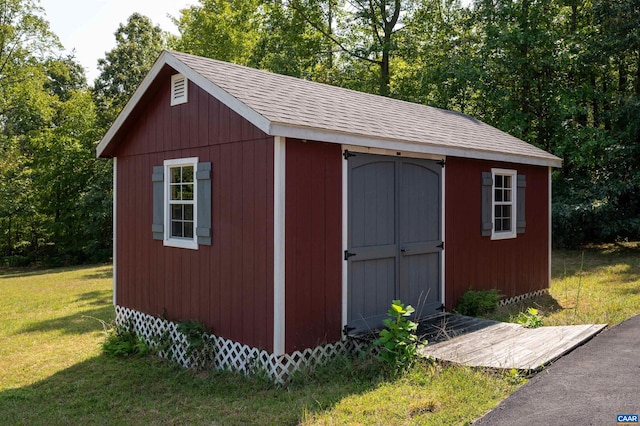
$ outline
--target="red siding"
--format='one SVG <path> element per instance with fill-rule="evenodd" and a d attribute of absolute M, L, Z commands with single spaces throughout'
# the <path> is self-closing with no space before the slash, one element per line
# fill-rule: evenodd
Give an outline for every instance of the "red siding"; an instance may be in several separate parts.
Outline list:
<path fill-rule="evenodd" d="M 124 131 L 119 134 L 119 145 L 109 153 L 118 156 L 117 243 L 117 304 L 157 316 L 164 315 L 170 320 L 199 319 L 217 335 L 270 351 L 273 343 L 273 140 L 195 85 L 190 82 L 188 104 L 169 107 L 169 77 L 171 72 L 168 68 L 160 76 L 143 101 Z M 152 189 L 151 176 L 153 166 L 162 165 L 164 159 L 193 157 L 212 162 L 212 218 L 213 244 L 194 250 L 164 247 L 161 241 L 152 240 Z"/>
<path fill-rule="evenodd" d="M 285 291 L 286 297 L 286 352 L 312 347 L 327 342 L 333 342 L 341 339 L 341 221 L 342 161 L 340 145 L 286 139 L 286 229 L 285 233 L 286 243 Z"/>
<path fill-rule="evenodd" d="M 549 252 L 548 229 L 548 168 L 456 158 L 447 158 L 446 167 L 446 214 L 445 229 L 446 252 L 445 256 L 446 268 L 446 305 L 448 309 L 455 307 L 460 296 L 471 287 L 475 290 L 497 288 L 508 297 L 519 295 L 546 288 L 549 284 L 548 267 Z M 526 193 L 526 231 L 513 239 L 492 241 L 489 237 L 481 237 L 481 172 L 489 171 L 493 168 L 515 169 L 520 174 L 526 175 L 527 182 Z"/>

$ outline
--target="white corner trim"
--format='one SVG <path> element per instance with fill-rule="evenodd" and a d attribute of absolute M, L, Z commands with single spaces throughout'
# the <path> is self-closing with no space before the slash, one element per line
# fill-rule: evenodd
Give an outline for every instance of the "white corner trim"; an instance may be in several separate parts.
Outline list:
<path fill-rule="evenodd" d="M 113 305 L 117 307 L 117 300 L 116 296 L 117 292 L 117 157 L 113 157 L 113 183 L 112 194 L 113 198 L 112 205 L 112 246 L 112 265 L 113 297 Z"/>
<path fill-rule="evenodd" d="M 548 167 L 548 280 L 547 287 L 550 288 L 552 276 L 552 212 L 552 167 Z"/>
<path fill-rule="evenodd" d="M 286 140 L 282 137 L 274 137 L 274 159 L 273 163 L 274 171 L 274 219 L 273 234 L 274 242 L 274 260 L 273 295 L 274 299 L 273 312 L 273 354 L 282 356 L 285 352 L 285 314 L 286 305 L 285 280 L 285 229 L 286 223 L 285 216 L 286 196 L 285 192 L 286 188 Z"/>
<path fill-rule="evenodd" d="M 446 218 L 446 162 L 444 167 L 442 167 L 441 176 L 441 195 L 440 199 L 441 205 L 441 239 L 444 243 L 443 249 L 441 253 L 441 303 L 445 306 L 446 298 L 446 282 L 445 269 L 446 263 L 445 259 L 447 243 L 446 245 L 446 228 L 445 224 Z"/>
<path fill-rule="evenodd" d="M 342 242 L 343 254 L 348 248 L 348 169 L 348 161 L 343 159 L 342 162 Z M 341 329 L 343 330 L 347 324 L 348 314 L 348 261 L 342 258 L 342 268 L 341 273 L 342 279 L 342 318 Z M 342 152 L 349 148 L 344 145 L 341 146 Z"/>

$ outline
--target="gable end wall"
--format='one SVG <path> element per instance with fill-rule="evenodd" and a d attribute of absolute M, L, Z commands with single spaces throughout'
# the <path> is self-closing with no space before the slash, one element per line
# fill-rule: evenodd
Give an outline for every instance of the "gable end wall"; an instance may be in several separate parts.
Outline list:
<path fill-rule="evenodd" d="M 170 320 L 199 319 L 216 335 L 262 349 L 272 351 L 273 341 L 273 138 L 268 136 L 195 85 L 190 82 L 188 104 L 170 107 L 170 69 L 165 69 L 153 85 L 131 124 L 120 135 L 114 155 L 118 157 L 117 180 L 117 283 L 116 304 Z M 212 163 L 212 220 L 213 244 L 194 250 L 164 247 L 162 241 L 152 240 L 152 167 L 162 165 L 165 159 L 195 157 Z"/>

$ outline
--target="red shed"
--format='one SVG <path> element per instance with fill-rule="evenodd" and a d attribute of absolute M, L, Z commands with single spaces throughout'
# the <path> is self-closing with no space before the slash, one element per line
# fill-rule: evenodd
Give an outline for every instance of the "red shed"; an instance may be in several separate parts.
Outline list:
<path fill-rule="evenodd" d="M 256 361 L 278 380 L 290 369 L 315 358 L 322 358 L 345 348 L 344 331 L 379 327 L 393 298 L 413 305 L 422 316 L 453 306 L 467 289 L 497 289 L 511 299 L 547 290 L 550 280 L 551 167 L 561 167 L 561 159 L 466 115 L 280 75 L 177 52 L 163 52 L 97 148 L 97 156 L 114 159 L 114 301 L 119 322 L 131 322 L 147 339 L 167 330 L 175 334 L 175 320 L 197 319 L 213 331 L 219 367 L 245 370 Z"/>

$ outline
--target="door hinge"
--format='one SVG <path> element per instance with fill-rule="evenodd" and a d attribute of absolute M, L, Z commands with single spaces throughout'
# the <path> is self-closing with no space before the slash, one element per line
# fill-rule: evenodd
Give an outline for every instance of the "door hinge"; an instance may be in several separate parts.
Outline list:
<path fill-rule="evenodd" d="M 444 241 L 442 241 L 438 246 L 437 244 L 437 248 L 443 249 L 444 251 Z"/>
<path fill-rule="evenodd" d="M 446 160 L 439 160 L 435 162 L 437 163 L 436 164 L 440 165 L 441 167 L 445 167 L 446 162 L 444 161 Z"/>
<path fill-rule="evenodd" d="M 354 253 L 352 253 L 347 250 L 345 250 L 344 253 L 344 260 L 348 260 L 351 257 L 357 255 Z"/>
<path fill-rule="evenodd" d="M 343 153 L 343 156 L 345 160 L 348 160 L 349 157 L 353 157 L 357 155 L 356 154 L 347 150 L 346 149 Z"/>

